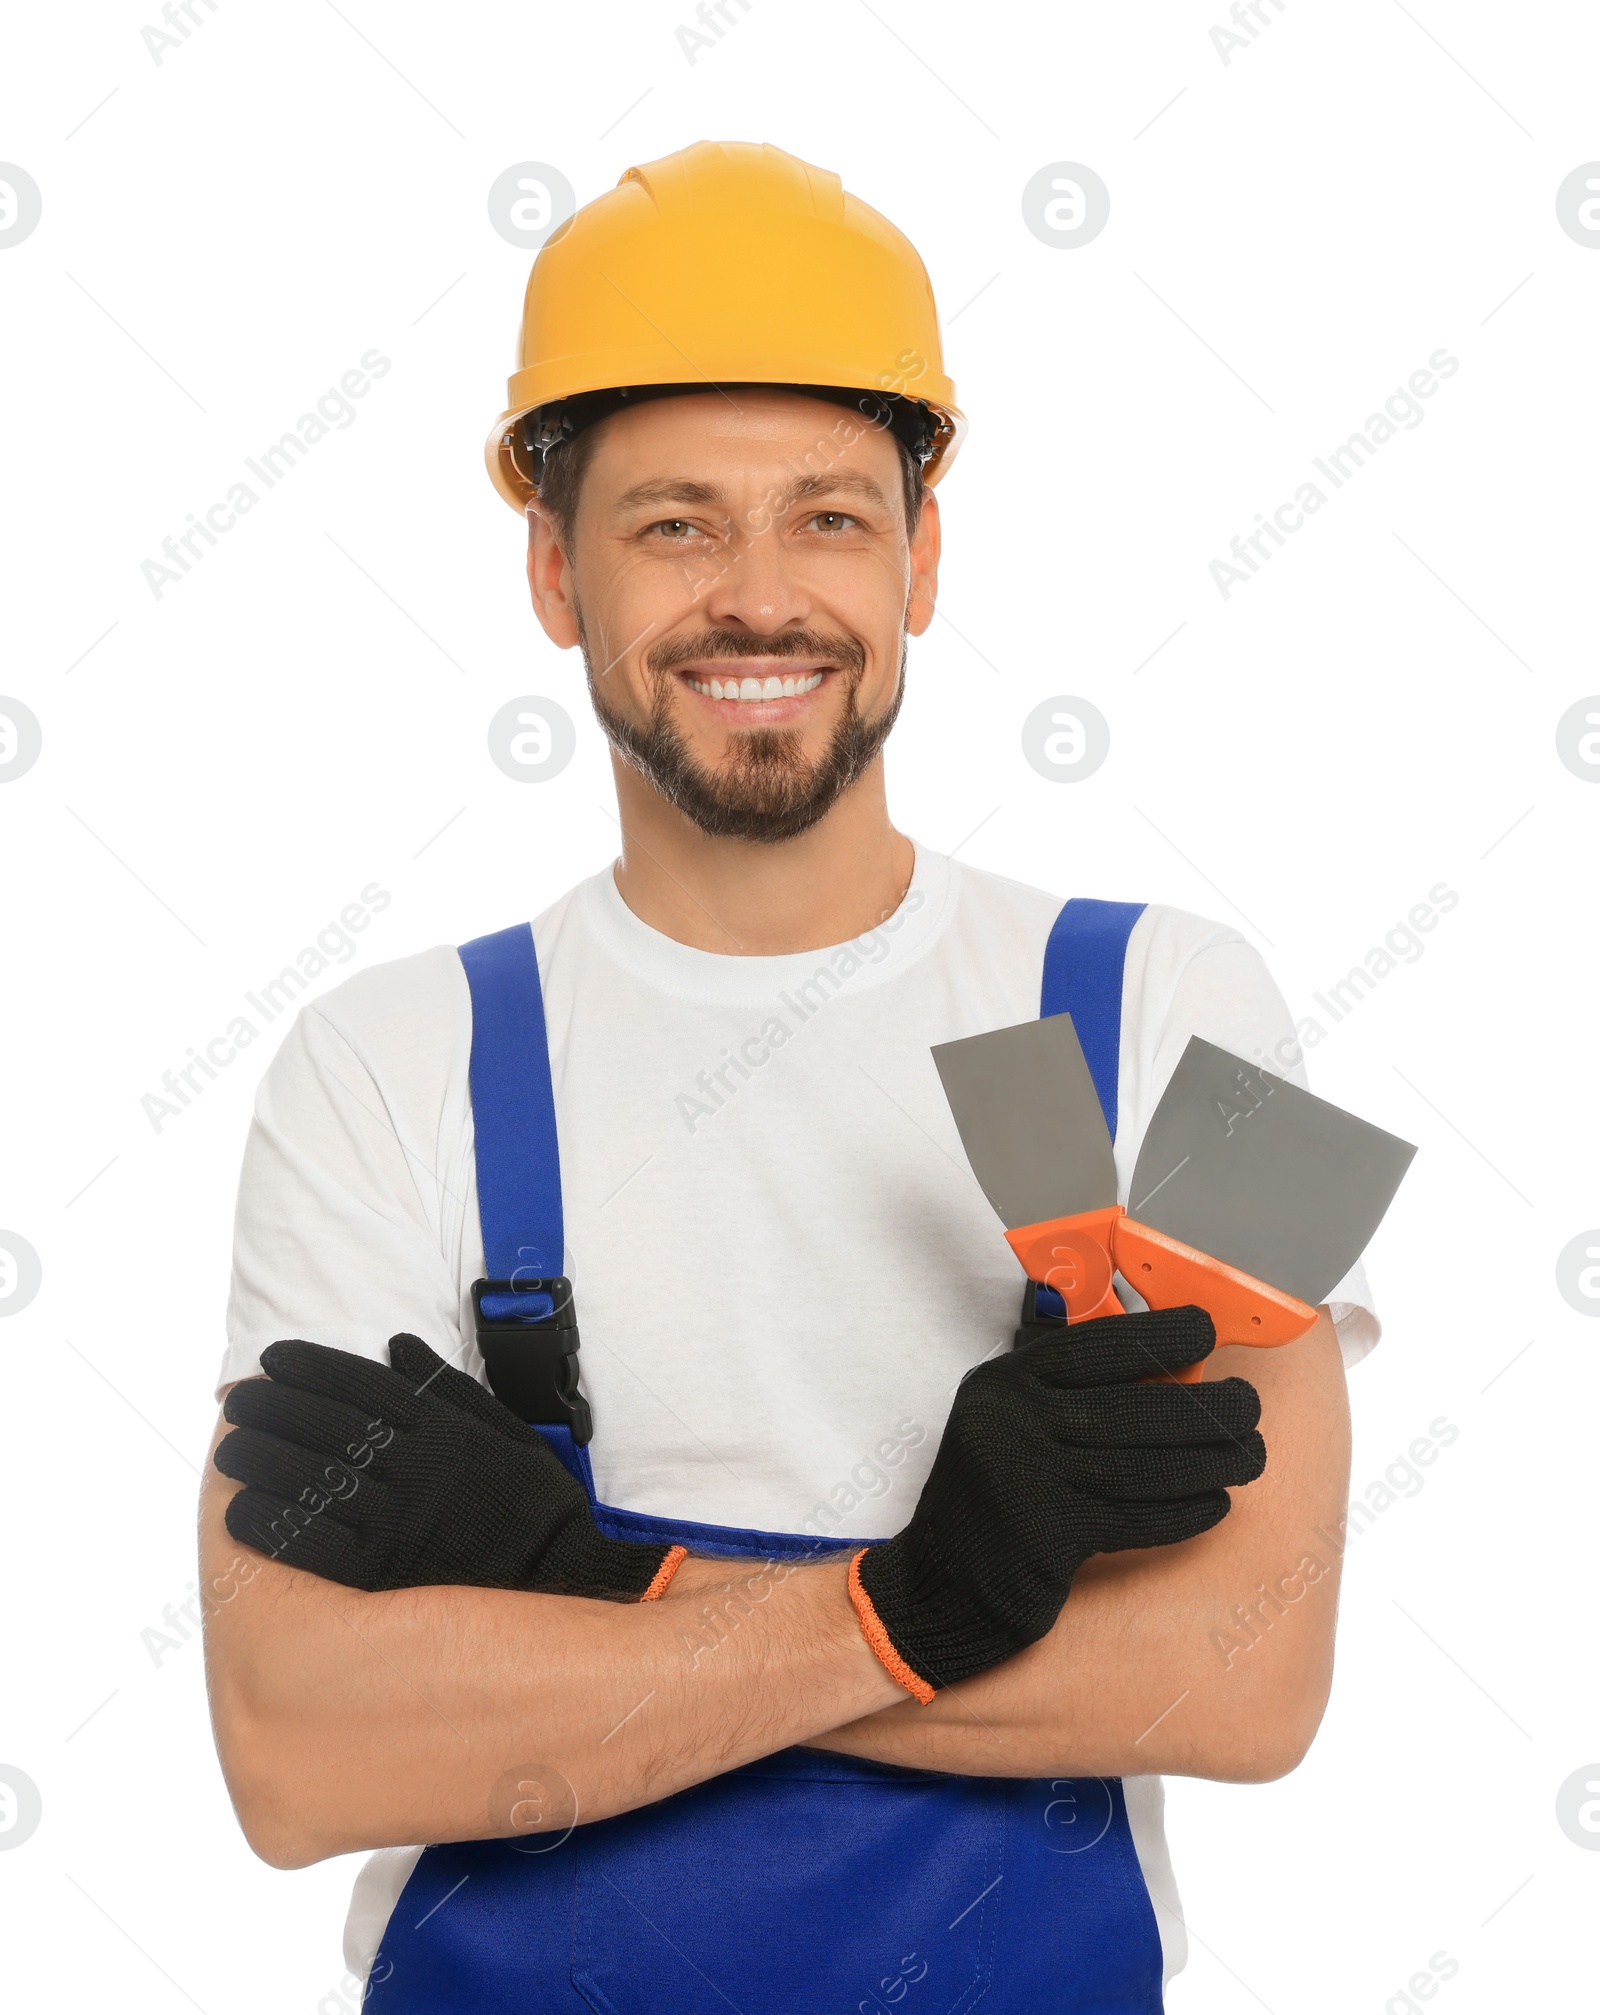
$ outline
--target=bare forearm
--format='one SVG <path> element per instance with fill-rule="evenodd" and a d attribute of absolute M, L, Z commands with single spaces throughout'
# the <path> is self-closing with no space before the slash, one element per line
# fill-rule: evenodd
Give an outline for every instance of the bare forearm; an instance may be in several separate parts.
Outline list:
<path fill-rule="evenodd" d="M 743 1571 L 728 1594 L 728 1567 L 687 1562 L 673 1600 L 636 1606 L 456 1587 L 362 1594 L 240 1550 L 222 1523 L 229 1486 L 213 1476 L 201 1503 L 208 1673 L 220 1755 L 241 1822 L 258 1853 L 287 1866 L 362 1847 L 487 1837 L 519 1830 L 531 1807 L 515 1786 L 537 1779 L 556 1787 L 546 1824 L 580 1823 L 651 1801 L 878 1709 L 900 1692 L 862 1641 L 846 1591 L 843 1563 Z"/>
<path fill-rule="evenodd" d="M 1297 1761 L 1319 1721 L 1331 1677 L 1339 1524 L 1348 1486 L 1348 1417 L 1336 1341 L 1325 1317 L 1309 1338 L 1281 1353 L 1218 1352 L 1211 1374 L 1250 1376 L 1261 1390 L 1268 1468 L 1216 1530 L 1181 1547 L 1098 1558 L 1081 1570 L 1057 1628 L 1036 1647 L 922 1707 L 905 1699 L 863 1643 L 844 1589 L 844 1564 L 758 1568 L 687 1562 L 664 1601 L 637 1607 L 451 1587 L 365 1595 L 241 1552 L 222 1523 L 230 1486 L 212 1474 L 201 1508 L 209 1670 L 219 1749 L 241 1819 L 258 1852 L 287 1864 L 364 1846 L 483 1837 L 515 1830 L 516 1783 L 536 1777 L 561 1789 L 547 1822 L 595 1819 L 648 1802 L 798 1741 L 913 1767 L 998 1775 L 1177 1773 L 1238 1779 L 1276 1775 Z"/>
<path fill-rule="evenodd" d="M 1278 1775 L 1298 1761 L 1317 1728 L 1331 1681 L 1339 1566 L 1337 1536 L 1348 1493 L 1350 1425 L 1337 1341 L 1325 1313 L 1314 1332 L 1280 1351 L 1222 1350 L 1208 1363 L 1208 1375 L 1250 1377 L 1261 1393 L 1268 1467 L 1259 1482 L 1233 1493 L 1233 1510 L 1218 1528 L 1179 1547 L 1097 1558 L 1081 1571 L 1056 1627 L 1047 1638 L 992 1672 L 939 1695 L 928 1708 L 899 1704 L 820 1739 L 815 1745 L 905 1766 L 994 1775 L 1112 1775 L 1162 1772 L 1249 1780 Z"/>

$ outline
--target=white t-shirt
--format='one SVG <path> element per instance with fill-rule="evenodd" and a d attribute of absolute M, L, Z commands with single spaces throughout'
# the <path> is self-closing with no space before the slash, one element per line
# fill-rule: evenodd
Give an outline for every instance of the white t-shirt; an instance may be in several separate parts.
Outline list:
<path fill-rule="evenodd" d="M 1060 899 L 919 850 L 908 895 L 887 922 L 844 947 L 777 957 L 730 956 L 691 949 L 656 932 L 626 908 L 609 870 L 581 884 L 535 920 L 559 1135 L 567 1258 L 581 1336 L 581 1377 L 594 1411 L 593 1469 L 603 1502 L 697 1521 L 873 1539 L 903 1526 L 926 1477 L 959 1379 L 1007 1343 L 1019 1317 L 1022 1275 L 964 1158 L 929 1047 L 1037 1015 L 1044 948 Z M 480 1374 L 468 1290 L 483 1272 L 469 1090 L 470 997 L 456 951 L 444 946 L 358 974 L 303 1010 L 263 1080 L 243 1163 L 222 1385 L 256 1373 L 266 1343 L 295 1335 L 385 1360 L 387 1338 L 406 1329 Z M 1125 962 L 1116 1157 L 1123 1201 L 1148 1117 L 1193 1033 L 1301 1082 L 1289 1013 L 1259 957 L 1233 929 L 1154 905 L 1134 925 Z M 1136 1844 L 1158 1909 L 1169 1975 L 1184 1956 L 1155 1778 L 1125 1782 Z M 377 1855 L 359 1883 L 346 1945 L 353 1970 L 365 1971 L 416 1850 Z M 1347 1364 L 1371 1349 L 1379 1329 L 1359 1266 L 1329 1297 Z"/>

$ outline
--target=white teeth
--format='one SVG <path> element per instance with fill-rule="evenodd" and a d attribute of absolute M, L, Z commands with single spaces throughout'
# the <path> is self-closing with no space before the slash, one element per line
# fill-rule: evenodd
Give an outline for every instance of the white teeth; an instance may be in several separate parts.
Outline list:
<path fill-rule="evenodd" d="M 816 672 L 808 675 L 779 677 L 771 674 L 763 680 L 750 676 L 740 680 L 696 679 L 691 676 L 686 680 L 694 690 L 712 699 L 749 702 L 805 695 L 819 687 L 825 674 Z"/>

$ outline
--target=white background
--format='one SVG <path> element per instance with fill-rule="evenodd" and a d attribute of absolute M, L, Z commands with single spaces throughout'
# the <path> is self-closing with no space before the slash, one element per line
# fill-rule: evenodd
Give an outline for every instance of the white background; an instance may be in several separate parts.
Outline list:
<path fill-rule="evenodd" d="M 1369 1258 L 1387 1337 L 1353 1379 L 1358 1491 L 1443 1415 L 1460 1438 L 1350 1549 L 1335 1696 L 1311 1759 L 1280 1785 L 1172 1785 L 1171 1833 L 1195 1948 L 1178 2015 L 1373 2015 L 1437 1952 L 1459 1962 L 1436 2004 L 1453 2012 L 1593 2006 L 1599 1862 L 1557 1827 L 1557 1787 L 1598 1758 L 1593 1508 L 1600 1330 L 1557 1294 L 1556 1254 L 1600 1218 L 1594 1171 L 1594 786 L 1557 761 L 1556 720 L 1600 685 L 1594 642 L 1597 247 L 1557 227 L 1556 186 L 1599 152 L 1600 18 L 1576 2 L 1518 14 L 1470 0 L 1291 0 L 1224 64 L 1207 4 L 1028 9 L 757 0 L 691 65 L 675 37 L 688 1 L 557 8 L 197 4 L 188 39 L 154 62 L 137 5 L 17 9 L 0 80 L 0 150 L 43 189 L 40 228 L 0 256 L 5 649 L 0 684 L 43 722 L 42 759 L 0 792 L 7 983 L 0 1222 L 42 1253 L 43 1290 L 0 1326 L 6 1639 L 0 1755 L 41 1787 L 40 1829 L 0 1861 L 5 1985 L 14 2005 L 278 2014 L 334 2007 L 348 1863 L 283 1875 L 254 1862 L 234 1826 L 210 1747 L 197 1642 L 153 1658 L 140 1637 L 193 1583 L 193 1507 L 221 1338 L 233 1186 L 253 1089 L 283 1021 L 157 1133 L 139 1103 L 374 879 L 394 898 L 358 942 L 365 963 L 534 914 L 615 850 L 607 767 L 574 660 L 551 651 L 528 615 L 519 526 L 483 476 L 529 259 L 490 230 L 486 191 L 512 163 L 553 162 L 587 201 L 625 169 L 702 137 L 768 139 L 826 166 L 910 233 L 931 269 L 970 439 L 945 485 L 944 620 L 913 649 L 910 697 L 888 758 L 897 820 L 926 843 L 1053 891 L 1172 901 L 1246 928 L 1300 1014 L 1441 879 L 1460 905 L 1308 1058 L 1315 1087 L 1421 1145 L 1413 1173 Z M 394 366 L 336 432 L 158 600 L 139 568 L 372 347 Z M 1461 369 L 1262 571 L 1224 601 L 1207 569 L 1442 345 Z M 515 783 L 487 760 L 489 716 L 527 692 L 558 698 L 579 721 L 578 755 L 556 781 Z M 1088 697 L 1111 722 L 1111 758 L 1090 780 L 1047 782 L 1022 761 L 1021 720 L 1055 694 Z M 1110 226 L 1078 250 L 1042 245 L 1023 225 L 1023 184 L 1056 161 L 1087 162 L 1111 189 Z"/>

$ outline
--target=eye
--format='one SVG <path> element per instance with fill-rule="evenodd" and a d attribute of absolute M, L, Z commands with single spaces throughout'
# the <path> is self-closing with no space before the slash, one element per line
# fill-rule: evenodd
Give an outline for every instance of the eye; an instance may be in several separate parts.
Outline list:
<path fill-rule="evenodd" d="M 679 542 L 702 535 L 699 528 L 690 521 L 679 518 L 675 518 L 656 522 L 645 529 L 647 536 L 659 537 L 667 540 Z"/>
<path fill-rule="evenodd" d="M 851 515 L 835 510 L 824 510 L 813 515 L 805 522 L 827 534 L 837 534 L 847 530 L 859 528 L 859 521 Z"/>

